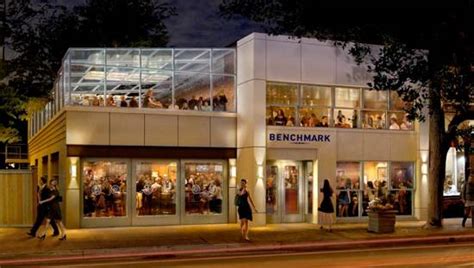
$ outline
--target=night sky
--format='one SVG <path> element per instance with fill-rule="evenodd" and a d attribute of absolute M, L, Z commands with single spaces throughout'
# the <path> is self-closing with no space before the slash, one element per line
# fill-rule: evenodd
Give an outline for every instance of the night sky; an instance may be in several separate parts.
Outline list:
<path fill-rule="evenodd" d="M 262 31 L 261 27 L 245 18 L 228 20 L 219 16 L 218 11 L 218 7 L 221 0 L 169 0 L 169 2 L 176 7 L 177 15 L 166 21 L 170 37 L 169 47 L 224 47 L 231 44 L 252 32 Z M 67 6 L 84 3 L 84 0 L 59 0 L 59 2 Z"/>
<path fill-rule="evenodd" d="M 170 19 L 167 24 L 170 34 L 170 46 L 181 47 L 223 47 L 229 45 L 234 42 L 252 32 L 261 31 L 261 28 L 256 24 L 243 18 L 228 20 L 219 16 L 218 11 L 218 6 L 221 0 L 176 0 L 172 1 L 176 6 L 178 15 Z"/>

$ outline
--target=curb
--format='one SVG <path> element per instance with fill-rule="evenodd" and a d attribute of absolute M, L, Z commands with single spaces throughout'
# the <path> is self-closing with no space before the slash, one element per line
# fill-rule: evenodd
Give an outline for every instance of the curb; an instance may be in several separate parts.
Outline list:
<path fill-rule="evenodd" d="M 13 258 L 11 259 L 0 259 L 0 265 L 25 265 L 54 263 L 56 264 L 68 262 L 89 261 L 97 261 L 111 259 L 164 258 L 194 257 L 197 255 L 201 257 L 216 256 L 224 254 L 233 255 L 254 253 L 279 252 L 306 252 L 326 250 L 341 250 L 359 248 L 392 247 L 409 246 L 424 244 L 438 244 L 470 242 L 474 241 L 474 234 L 467 235 L 444 235 L 424 237 L 394 238 L 343 241 L 321 242 L 309 242 L 290 244 L 278 243 L 272 244 L 256 245 L 229 244 L 206 246 L 209 248 L 193 249 L 187 249 L 167 247 L 143 248 L 103 249 L 101 253 L 97 253 L 97 250 L 82 250 L 73 250 L 69 251 L 70 254 L 64 253 L 58 255 L 43 257 L 28 257 L 28 259 Z M 190 247 L 198 247 L 204 245 L 193 245 Z"/>

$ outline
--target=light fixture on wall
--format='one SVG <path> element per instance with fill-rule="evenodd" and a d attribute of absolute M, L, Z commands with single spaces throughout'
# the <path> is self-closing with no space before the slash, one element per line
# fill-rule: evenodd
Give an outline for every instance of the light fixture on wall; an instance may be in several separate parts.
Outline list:
<path fill-rule="evenodd" d="M 229 187 L 234 188 L 232 187 L 236 187 L 237 168 L 236 165 L 236 159 L 229 159 L 229 167 L 230 165 L 229 174 Z"/>
<path fill-rule="evenodd" d="M 263 167 L 262 165 L 258 165 L 257 170 L 257 179 L 263 179 L 263 175 L 264 175 L 263 171 Z"/>
<path fill-rule="evenodd" d="M 231 166 L 230 171 L 230 176 L 232 177 L 236 177 L 236 173 L 237 171 L 236 166 Z"/>
<path fill-rule="evenodd" d="M 428 165 L 427 163 L 423 163 L 421 166 L 421 171 L 422 175 L 427 175 L 428 173 Z"/>
<path fill-rule="evenodd" d="M 74 179 L 77 175 L 77 164 L 75 163 L 71 163 L 71 177 L 74 177 Z"/>

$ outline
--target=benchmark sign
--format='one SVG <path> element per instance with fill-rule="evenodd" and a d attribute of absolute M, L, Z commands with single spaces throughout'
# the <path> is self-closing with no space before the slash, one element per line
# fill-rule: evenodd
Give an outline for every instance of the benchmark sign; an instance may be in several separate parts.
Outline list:
<path fill-rule="evenodd" d="M 289 142 L 287 141 L 293 142 L 299 144 L 305 144 L 311 142 L 330 142 L 331 136 L 331 135 L 309 134 L 296 134 L 274 133 L 269 133 L 269 140 L 272 141 L 278 141 Z"/>
<path fill-rule="evenodd" d="M 267 135 L 267 140 L 268 144 L 278 145 L 289 144 L 299 145 L 302 144 L 309 144 L 314 145 L 328 143 L 332 142 L 332 136 L 334 135 L 328 134 L 323 134 L 305 133 L 289 131 L 288 132 L 284 131 L 276 131 L 268 130 Z"/>

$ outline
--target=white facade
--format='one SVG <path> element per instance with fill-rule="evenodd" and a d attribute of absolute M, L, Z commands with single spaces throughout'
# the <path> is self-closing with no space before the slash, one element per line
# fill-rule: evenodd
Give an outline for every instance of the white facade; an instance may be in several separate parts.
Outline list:
<path fill-rule="evenodd" d="M 266 223 L 265 184 L 267 160 L 288 160 L 313 161 L 314 182 L 312 185 L 314 194 L 312 212 L 306 215 L 306 221 L 317 223 L 317 208 L 322 199 L 319 193 L 324 178 L 329 180 L 334 189 L 336 184 L 336 170 L 337 162 L 356 161 L 386 161 L 413 162 L 415 167 L 415 185 L 413 189 L 413 216 L 420 219 L 426 218 L 427 194 L 428 133 L 426 124 L 417 124 L 415 130 L 406 132 L 386 130 L 327 128 L 311 128 L 280 126 L 266 126 L 266 87 L 269 81 L 276 82 L 366 88 L 371 77 L 363 66 L 358 66 L 347 52 L 333 46 L 332 42 L 321 42 L 311 39 L 291 39 L 286 36 L 270 36 L 258 33 L 253 33 L 237 42 L 237 60 L 238 64 L 237 81 L 237 149 L 237 178 L 245 177 L 250 179 L 259 213 L 256 218 L 256 223 L 261 225 Z M 330 141 L 299 144 L 287 141 L 270 140 L 270 134 L 293 134 L 330 135 Z M 334 205 L 336 199 L 333 194 Z"/>

